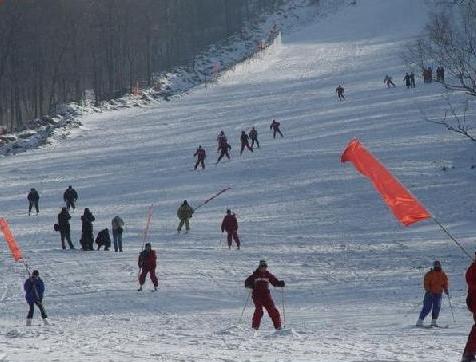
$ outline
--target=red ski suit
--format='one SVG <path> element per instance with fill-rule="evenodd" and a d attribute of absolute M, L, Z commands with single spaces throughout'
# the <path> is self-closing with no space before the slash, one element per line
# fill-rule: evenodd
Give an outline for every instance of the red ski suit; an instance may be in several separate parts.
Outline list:
<path fill-rule="evenodd" d="M 145 250 L 140 253 L 138 261 L 138 265 L 141 269 L 141 273 L 139 277 L 139 281 L 140 285 L 144 285 L 147 273 L 150 273 L 150 278 L 156 288 L 158 285 L 158 279 L 155 273 L 157 256 L 154 250 L 149 251 Z"/>
<path fill-rule="evenodd" d="M 258 329 L 263 315 L 263 307 L 266 309 L 276 329 L 281 329 L 281 323 L 280 314 L 275 306 L 269 289 L 269 282 L 275 287 L 280 286 L 284 286 L 284 282 L 280 281 L 268 271 L 263 271 L 257 270 L 245 280 L 245 287 L 253 289 L 252 296 L 253 302 L 255 306 L 255 310 L 253 315 L 252 326 L 253 329 Z"/>
<path fill-rule="evenodd" d="M 464 354 L 472 355 L 476 354 L 476 261 L 474 261 L 467 270 L 465 277 L 468 285 L 468 295 L 466 300 L 468 308 L 473 314 L 473 318 L 475 322 L 472 328 L 468 337 L 467 343 L 464 350 Z"/>
<path fill-rule="evenodd" d="M 227 232 L 227 236 L 228 246 L 231 247 L 232 241 L 234 239 L 236 243 L 238 248 L 240 248 L 240 242 L 239 238 L 237 234 L 238 226 L 237 219 L 235 215 L 236 214 L 227 214 L 224 218 L 221 225 L 221 230 L 222 232 L 226 231 Z"/>

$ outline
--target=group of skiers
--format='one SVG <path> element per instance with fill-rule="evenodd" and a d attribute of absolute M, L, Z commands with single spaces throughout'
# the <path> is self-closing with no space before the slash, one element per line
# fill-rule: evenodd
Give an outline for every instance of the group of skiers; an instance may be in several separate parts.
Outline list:
<path fill-rule="evenodd" d="M 63 194 L 63 199 L 66 207 L 62 207 L 61 211 L 57 216 L 57 222 L 54 226 L 54 230 L 60 233 L 61 243 L 62 250 L 66 249 L 66 241 L 70 249 L 75 249 L 71 239 L 71 231 L 70 224 L 71 216 L 69 211 L 76 208 L 76 203 L 79 197 L 77 192 L 70 184 Z M 97 243 L 97 250 L 104 246 L 104 250 L 109 250 L 111 243 L 110 233 L 108 228 L 102 229 L 94 240 L 93 223 L 96 220 L 89 208 L 85 208 L 81 220 L 82 225 L 80 242 L 82 250 L 94 250 L 93 243 Z M 119 216 L 115 216 L 111 221 L 114 244 L 114 250 L 122 253 L 122 235 L 124 226 L 124 222 Z M 29 204 L 28 211 L 29 216 L 33 207 L 35 208 L 38 216 L 39 210 L 39 201 L 40 197 L 38 192 L 35 188 L 31 188 L 27 196 Z"/>
<path fill-rule="evenodd" d="M 258 149 L 261 147 L 258 139 L 258 133 L 254 125 L 248 134 L 245 130 L 241 130 L 240 141 L 241 146 L 240 151 L 241 156 L 246 149 L 253 153 L 255 144 Z M 221 130 L 217 137 L 217 152 L 219 156 L 215 164 L 217 165 L 224 157 L 231 159 L 230 152 L 232 148 L 223 130 Z M 194 167 L 195 171 L 200 165 L 202 169 L 205 169 L 206 150 L 200 144 L 193 156 L 196 157 L 196 162 Z M 273 119 L 269 129 L 273 132 L 273 137 L 274 139 L 278 133 L 283 138 L 283 134 L 280 129 L 280 123 Z"/>

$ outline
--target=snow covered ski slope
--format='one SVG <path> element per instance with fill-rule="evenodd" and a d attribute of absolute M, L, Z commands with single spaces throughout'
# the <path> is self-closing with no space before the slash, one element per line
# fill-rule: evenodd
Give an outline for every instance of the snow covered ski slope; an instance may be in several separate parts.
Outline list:
<path fill-rule="evenodd" d="M 345 7 L 289 34 L 283 34 L 280 50 L 222 76 L 216 85 L 196 88 L 186 96 L 158 106 L 91 116 L 67 140 L 59 139 L 41 149 L 1 159 L 0 215 L 8 220 L 32 268 L 38 269 L 46 285 L 45 305 L 53 326 L 42 327 L 37 310 L 33 327 L 24 326 L 27 309 L 22 290 L 24 267 L 13 263 L 5 247 L 1 246 L 0 323 L 0 359 L 11 361 L 391 361 L 419 362 L 459 360 L 471 323 L 470 314 L 466 311 L 464 273 L 469 259 L 429 220 L 406 228 L 400 226 L 369 183 L 349 165 L 339 164 L 340 154 L 350 139 L 357 136 L 471 252 L 474 248 L 473 233 L 475 202 L 474 144 L 422 119 L 422 111 L 431 118 L 444 115 L 443 89 L 435 83 L 424 86 L 419 78 L 415 89 L 407 90 L 401 80 L 406 70 L 400 58 L 402 48 L 422 30 L 428 11 L 423 0 L 357 0 L 357 5 Z M 62 204 L 62 192 L 71 184 L 79 192 L 79 204 L 71 222 L 73 242 L 79 248 L 82 208 L 89 207 L 96 217 L 95 232 L 109 226 L 114 214 L 125 219 L 124 253 L 63 251 L 53 225 Z M 266 314 L 258 334 L 251 329 L 252 308 L 249 303 L 240 321 L 240 315 L 249 295 L 243 282 L 264 257 L 272 273 L 286 281 L 285 295 L 277 288 L 272 291 L 277 308 L 282 312 L 285 299 L 285 330 L 275 333 Z M 449 277 L 456 324 L 444 299 L 440 322 L 450 328 L 418 329 L 414 327 L 422 301 L 422 277 L 437 257 Z M 155 204 L 149 239 L 158 253 L 159 292 L 149 293 L 152 286 L 148 280 L 142 293 L 137 292 L 137 263 L 147 211 L 150 204 Z M 232 188 L 200 209 L 191 219 L 191 233 L 177 235 L 176 209 L 185 198 L 194 207 L 226 187 Z M 219 227 L 227 207 L 237 213 L 242 250 L 227 249 Z M 257 127 L 261 148 L 238 155 L 240 130 Z M 232 145 L 232 159 L 215 164 L 216 134 L 223 129 Z M 40 192 L 40 216 L 27 216 L 26 193 L 33 186 Z M 193 171 L 193 153 L 200 143 L 208 152 L 205 171 Z M 280 120 L 284 138 L 273 139 L 268 126 L 273 118 Z M 338 103 L 334 91 L 338 84 L 344 84 L 346 100 Z M 387 90 L 382 81 L 386 73 L 392 76 L 398 87 Z"/>

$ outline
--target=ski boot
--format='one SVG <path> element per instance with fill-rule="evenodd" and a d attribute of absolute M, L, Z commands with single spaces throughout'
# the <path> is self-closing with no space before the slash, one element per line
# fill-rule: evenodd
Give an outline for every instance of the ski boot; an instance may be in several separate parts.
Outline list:
<path fill-rule="evenodd" d="M 138 289 L 137 291 L 142 291 L 142 284 Z"/>
<path fill-rule="evenodd" d="M 423 321 L 422 319 L 418 319 L 416 323 L 416 327 L 423 327 Z"/>

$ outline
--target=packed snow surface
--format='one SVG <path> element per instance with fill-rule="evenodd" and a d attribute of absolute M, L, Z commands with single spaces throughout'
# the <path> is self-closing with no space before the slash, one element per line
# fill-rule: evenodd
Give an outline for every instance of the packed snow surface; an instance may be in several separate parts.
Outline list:
<path fill-rule="evenodd" d="M 7 361 L 177 361 L 446 361 L 459 359 L 472 321 L 465 307 L 464 272 L 470 261 L 430 220 L 405 228 L 399 225 L 371 185 L 349 165 L 339 163 L 340 154 L 352 137 L 358 137 L 472 253 L 475 200 L 474 144 L 464 138 L 423 120 L 423 115 L 440 118 L 446 109 L 440 84 L 423 85 L 419 78 L 415 89 L 408 90 L 400 83 L 406 70 L 400 57 L 405 44 L 421 32 L 428 12 L 424 0 L 357 0 L 357 4 L 345 7 L 291 33 L 283 34 L 280 49 L 225 73 L 216 84 L 198 87 L 187 95 L 156 106 L 87 116 L 68 138 L 57 140 L 36 150 L 1 159 L 0 216 L 7 218 L 31 268 L 38 269 L 47 287 L 44 302 L 52 324 L 43 328 L 37 310 L 33 327 L 24 327 L 27 308 L 22 289 L 25 273 L 22 264 L 14 264 L 5 246 L 1 246 L 0 325 L 0 359 Z M 108 226 L 116 213 L 125 220 L 124 253 L 63 251 L 53 225 L 62 204 L 62 192 L 71 184 L 79 193 L 79 207 L 72 215 L 72 237 L 77 248 L 80 235 L 82 209 L 88 206 L 96 217 L 95 232 Z M 263 257 L 268 261 L 270 271 L 286 282 L 286 289 L 272 289 L 274 300 L 285 320 L 285 330 L 275 333 L 266 313 L 258 333 L 251 329 L 252 308 L 243 282 Z M 444 299 L 440 322 L 449 329 L 416 329 L 414 325 L 423 299 L 422 278 L 434 259 L 440 259 L 448 275 L 456 323 L 452 319 L 448 299 Z M 143 292 L 137 292 L 137 263 L 147 211 L 150 204 L 155 204 L 149 239 L 158 254 L 159 291 L 154 294 L 149 280 Z M 185 198 L 194 207 L 224 187 L 232 188 L 193 214 L 190 233 L 177 235 L 176 209 Z M 243 250 L 227 249 L 219 227 L 227 207 L 237 213 Z M 232 143 L 232 158 L 215 166 L 216 134 L 223 129 Z M 262 148 L 239 155 L 239 134 L 255 125 Z M 27 216 L 26 193 L 33 186 L 40 192 L 40 216 Z M 193 153 L 200 143 L 208 152 L 206 171 L 193 171 Z M 268 126 L 274 117 L 281 122 L 284 138 L 273 139 Z M 346 102 L 337 102 L 334 89 L 341 82 L 346 90 Z M 387 90 L 382 81 L 386 73 L 394 77 L 397 87 Z"/>

